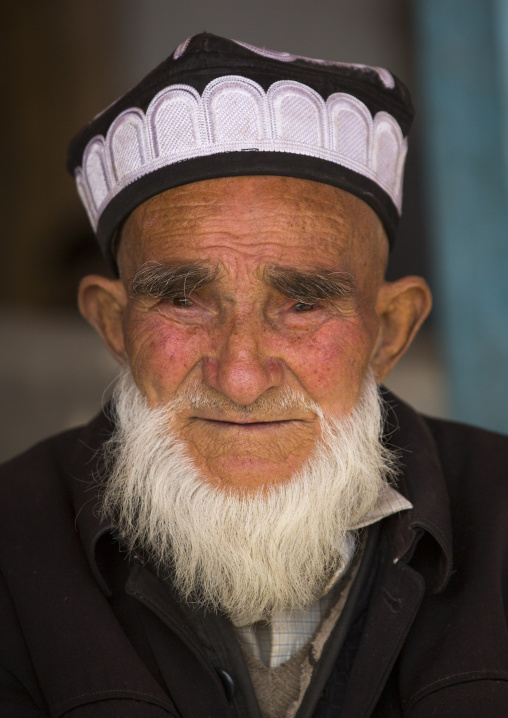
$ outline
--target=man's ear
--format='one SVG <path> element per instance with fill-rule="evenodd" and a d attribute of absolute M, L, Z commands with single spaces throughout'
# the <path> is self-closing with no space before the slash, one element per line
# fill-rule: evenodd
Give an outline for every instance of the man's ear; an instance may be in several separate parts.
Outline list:
<path fill-rule="evenodd" d="M 126 360 L 126 356 L 122 325 L 123 314 L 127 301 L 126 291 L 121 280 L 115 280 L 97 275 L 88 275 L 81 280 L 78 292 L 78 306 L 82 315 L 96 330 L 102 338 L 109 351 L 121 364 Z"/>
<path fill-rule="evenodd" d="M 415 276 L 407 276 L 393 282 L 385 282 L 380 288 L 377 299 L 376 308 L 380 323 L 378 335 L 370 363 L 378 382 L 383 381 L 410 345 L 417 332 L 430 311 L 432 304 L 432 297 L 430 289 L 423 278 Z"/>

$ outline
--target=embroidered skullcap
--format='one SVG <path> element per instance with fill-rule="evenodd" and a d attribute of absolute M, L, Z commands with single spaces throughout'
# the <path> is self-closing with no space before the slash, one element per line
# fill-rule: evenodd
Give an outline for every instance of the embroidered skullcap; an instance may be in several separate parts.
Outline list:
<path fill-rule="evenodd" d="M 85 126 L 69 145 L 68 169 L 75 177 L 79 193 L 106 259 L 114 269 L 113 239 L 119 226 L 134 208 L 151 197 L 170 188 L 200 180 L 246 175 L 274 175 L 308 179 L 333 185 L 354 194 L 370 205 L 382 220 L 392 244 L 401 212 L 403 170 L 413 109 L 407 89 L 393 74 L 381 68 L 304 58 L 202 33 L 189 38 L 138 84 Z"/>

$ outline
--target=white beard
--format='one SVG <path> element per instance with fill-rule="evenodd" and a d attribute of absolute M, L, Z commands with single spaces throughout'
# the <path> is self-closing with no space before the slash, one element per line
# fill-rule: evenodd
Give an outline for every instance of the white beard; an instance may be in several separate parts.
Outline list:
<path fill-rule="evenodd" d="M 394 458 L 381 444 L 382 404 L 375 381 L 371 375 L 365 381 L 360 401 L 348 418 L 340 421 L 332 417 L 323 418 L 319 405 L 293 392 L 281 390 L 270 401 L 270 406 L 302 405 L 315 411 L 322 423 L 322 434 L 312 458 L 288 481 L 272 484 L 268 491 L 248 494 L 217 487 L 203 477 L 187 455 L 185 442 L 175 438 L 171 427 L 175 408 L 218 403 L 205 386 L 198 387 L 169 406 L 153 409 L 148 407 L 128 371 L 123 373 L 115 391 L 116 431 L 106 448 L 110 470 L 103 498 L 103 513 L 113 516 L 120 535 L 130 550 L 141 549 L 158 567 L 171 572 L 175 586 L 183 598 L 213 610 L 222 610 L 237 624 L 247 624 L 280 610 L 301 608 L 316 600 L 337 564 L 351 528 L 374 507 L 381 488 L 394 472 Z"/>

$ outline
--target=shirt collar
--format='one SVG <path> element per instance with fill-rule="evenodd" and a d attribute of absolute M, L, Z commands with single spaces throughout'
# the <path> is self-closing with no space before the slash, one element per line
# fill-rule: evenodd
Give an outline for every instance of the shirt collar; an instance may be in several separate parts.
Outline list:
<path fill-rule="evenodd" d="M 380 492 L 376 504 L 372 510 L 351 527 L 351 531 L 355 531 L 373 524 L 383 519 L 400 512 L 409 510 L 413 508 L 412 504 L 394 488 L 388 484 L 384 484 Z M 356 542 L 351 533 L 345 543 L 338 566 L 326 584 L 321 595 L 323 596 L 331 590 L 345 573 L 350 565 L 356 550 Z"/>

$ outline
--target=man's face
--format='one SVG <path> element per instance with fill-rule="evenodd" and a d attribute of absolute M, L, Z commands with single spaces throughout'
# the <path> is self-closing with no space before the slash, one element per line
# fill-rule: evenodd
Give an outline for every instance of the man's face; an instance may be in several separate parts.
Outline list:
<path fill-rule="evenodd" d="M 124 225 L 118 256 L 122 291 L 115 289 L 122 320 L 110 345 L 117 356 L 128 361 L 137 385 L 152 407 L 167 403 L 200 386 L 210 397 L 207 408 L 193 409 L 187 405 L 177 411 L 173 428 L 204 477 L 217 484 L 252 489 L 288 479 L 311 455 L 321 432 L 319 417 L 312 409 L 274 409 L 269 401 L 283 390 L 293 390 L 316 402 L 324 412 L 339 418 L 349 414 L 358 400 L 363 380 L 370 365 L 381 380 L 391 362 L 380 360 L 383 306 L 379 309 L 388 244 L 376 214 L 358 198 L 330 186 L 299 179 L 275 177 L 246 177 L 209 180 L 166 191 L 138 207 Z"/>

